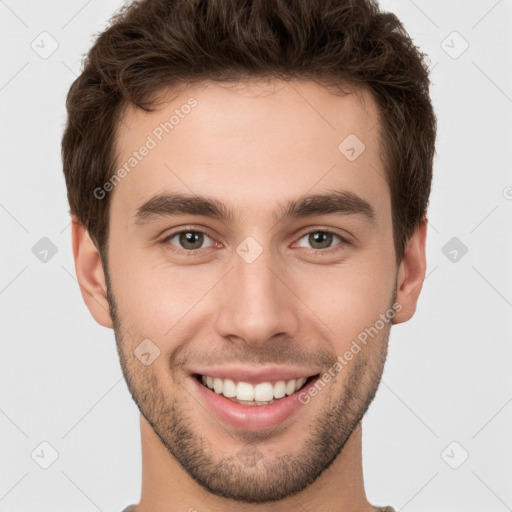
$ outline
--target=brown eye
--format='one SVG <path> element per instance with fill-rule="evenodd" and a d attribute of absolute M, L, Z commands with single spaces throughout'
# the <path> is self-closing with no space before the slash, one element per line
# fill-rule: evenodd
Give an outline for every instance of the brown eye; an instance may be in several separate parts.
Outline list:
<path fill-rule="evenodd" d="M 201 249 L 206 239 L 212 240 L 206 234 L 199 231 L 189 230 L 185 230 L 183 231 L 177 232 L 169 236 L 166 240 L 168 242 L 172 245 L 176 245 L 180 249 L 190 251 Z"/>
<path fill-rule="evenodd" d="M 318 230 L 306 234 L 299 240 L 307 239 L 307 243 L 310 244 L 310 248 L 316 250 L 331 249 L 333 241 L 337 238 L 343 242 L 344 240 L 341 236 L 331 232 L 322 230 Z M 304 248 L 304 246 L 299 241 L 299 245 Z"/>
<path fill-rule="evenodd" d="M 308 242 L 312 244 L 313 248 L 320 249 L 329 248 L 332 242 L 333 238 L 332 233 L 323 232 L 319 231 L 314 233 L 309 234 L 308 238 Z"/>

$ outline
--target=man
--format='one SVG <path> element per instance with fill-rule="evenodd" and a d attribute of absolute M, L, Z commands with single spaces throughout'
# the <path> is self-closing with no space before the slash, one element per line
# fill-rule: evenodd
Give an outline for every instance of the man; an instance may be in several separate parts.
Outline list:
<path fill-rule="evenodd" d="M 122 370 L 140 415 L 143 467 L 141 500 L 124 511 L 361 511 L 394 510 L 373 506 L 365 496 L 362 467 L 361 421 L 378 388 L 385 361 L 390 327 L 412 318 L 425 275 L 426 214 L 432 174 L 436 121 L 428 93 L 428 72 L 422 57 L 394 15 L 380 12 L 376 3 L 360 0 L 314 1 L 145 0 L 123 7 L 95 43 L 67 97 L 68 121 L 61 146 L 72 219 L 72 240 L 76 271 L 84 300 L 97 323 L 114 329 Z"/>

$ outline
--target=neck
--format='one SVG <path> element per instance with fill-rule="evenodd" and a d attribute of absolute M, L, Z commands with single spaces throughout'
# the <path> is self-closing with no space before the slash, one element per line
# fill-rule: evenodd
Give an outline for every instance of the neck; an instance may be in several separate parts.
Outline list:
<path fill-rule="evenodd" d="M 286 510 L 302 509 L 311 512 L 330 510 L 335 511 L 373 512 L 377 510 L 367 501 L 364 488 L 362 465 L 362 428 L 360 424 L 356 427 L 339 455 L 327 470 L 322 473 L 318 479 L 305 489 L 294 496 L 273 503 L 241 503 L 214 495 L 195 482 L 167 450 L 144 417 L 140 415 L 142 451 L 142 484 L 141 499 L 136 512 L 175 512 L 179 511 L 202 512 L 275 512 Z"/>

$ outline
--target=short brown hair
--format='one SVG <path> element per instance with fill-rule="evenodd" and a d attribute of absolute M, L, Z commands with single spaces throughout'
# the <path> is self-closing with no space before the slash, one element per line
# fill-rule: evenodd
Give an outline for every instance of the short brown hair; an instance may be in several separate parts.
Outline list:
<path fill-rule="evenodd" d="M 381 12 L 376 2 L 365 0 L 143 0 L 124 5 L 112 16 L 108 28 L 98 35 L 83 64 L 83 71 L 70 87 L 66 103 L 68 118 L 62 140 L 62 158 L 71 214 L 85 226 L 106 262 L 110 195 L 98 200 L 93 191 L 107 182 L 116 170 L 116 131 L 123 108 L 129 103 L 150 112 L 157 92 L 207 80 L 235 82 L 253 78 L 308 79 L 341 88 L 346 84 L 370 90 L 378 108 L 382 132 L 382 155 L 391 194 L 393 232 L 397 264 L 403 259 L 406 242 L 425 217 L 430 194 L 436 133 L 436 119 L 429 95 L 429 72 L 424 58 L 394 14 Z"/>

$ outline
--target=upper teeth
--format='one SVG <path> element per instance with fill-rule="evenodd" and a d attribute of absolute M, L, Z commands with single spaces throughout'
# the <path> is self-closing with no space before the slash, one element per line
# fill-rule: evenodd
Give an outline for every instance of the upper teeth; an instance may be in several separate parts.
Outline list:
<path fill-rule="evenodd" d="M 236 397 L 237 400 L 253 401 L 257 401 L 265 402 L 284 397 L 286 395 L 291 395 L 303 386 L 307 379 L 303 377 L 298 379 L 293 379 L 286 381 L 282 380 L 278 381 L 274 384 L 270 382 L 262 382 L 255 385 L 241 381 L 237 383 L 228 378 L 224 379 L 204 375 L 200 377 L 204 384 L 215 391 L 215 393 L 220 394 L 228 398 Z"/>

